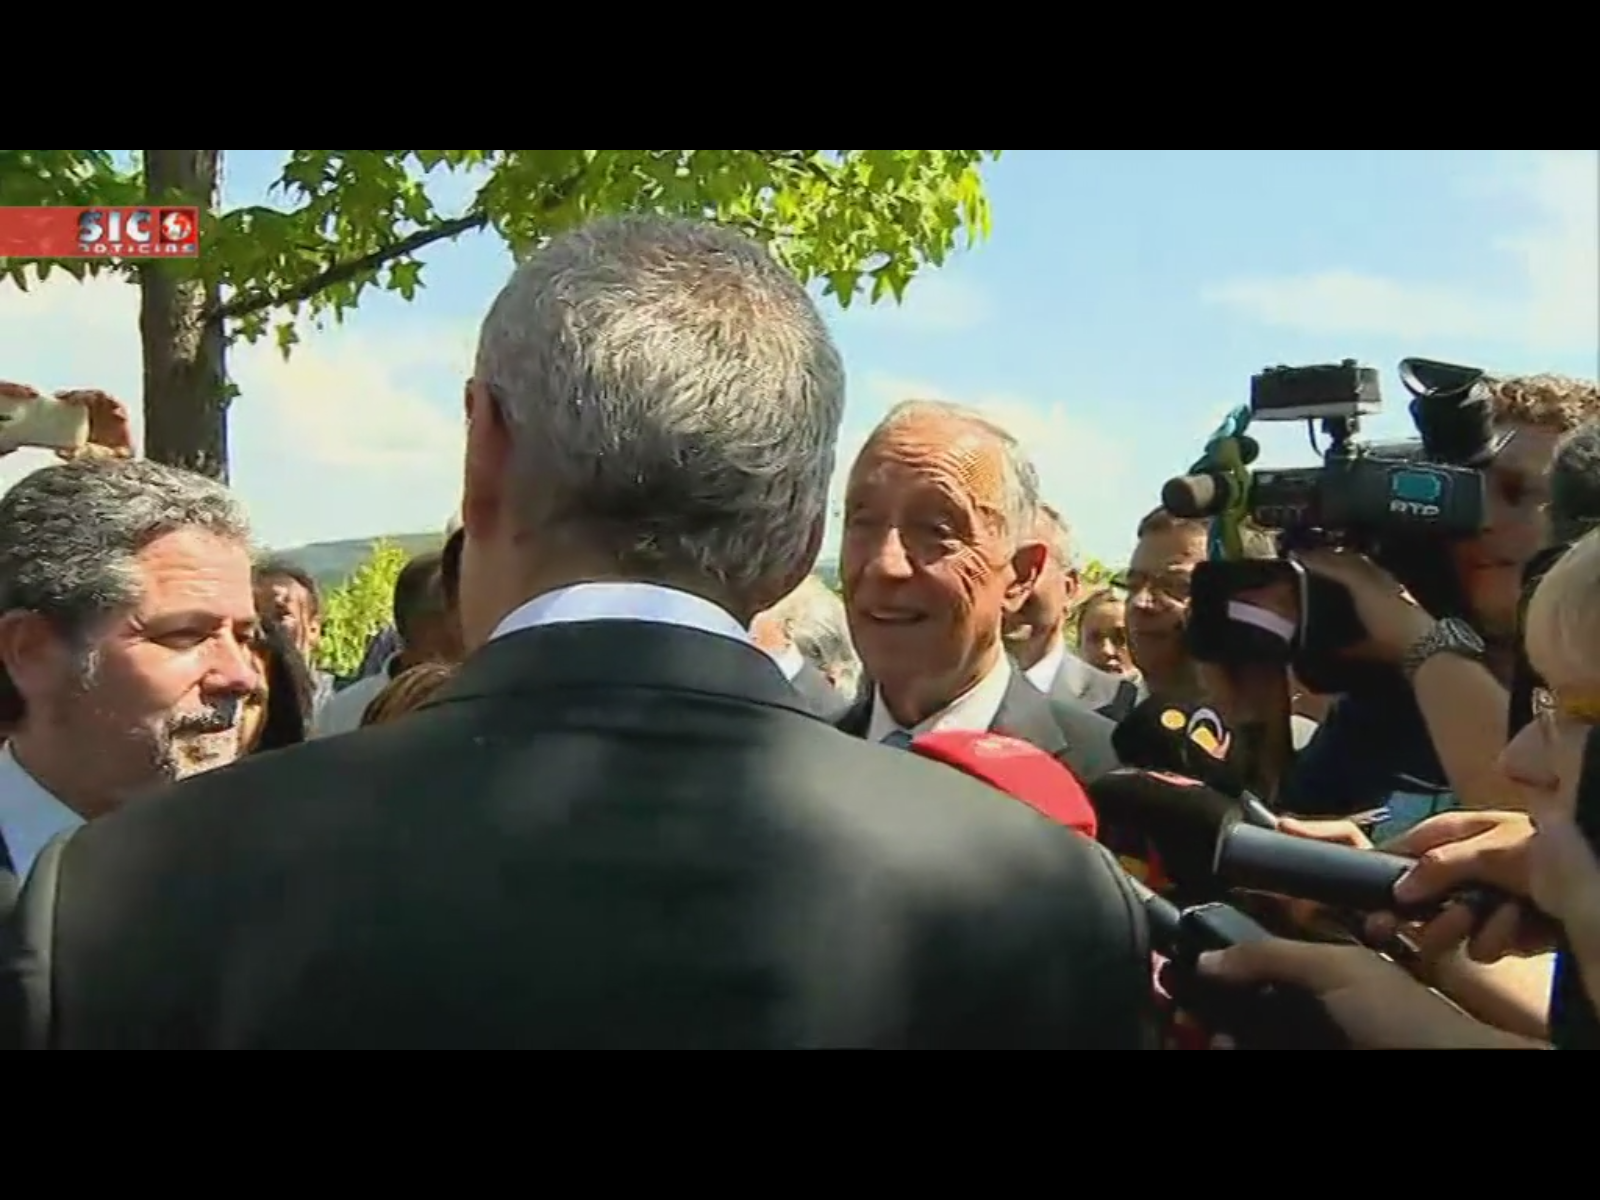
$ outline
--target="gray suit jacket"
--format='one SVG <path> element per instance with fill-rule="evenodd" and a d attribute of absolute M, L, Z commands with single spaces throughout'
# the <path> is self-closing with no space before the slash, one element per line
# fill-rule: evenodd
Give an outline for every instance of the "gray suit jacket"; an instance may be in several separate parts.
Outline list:
<path fill-rule="evenodd" d="M 1121 766 L 1110 741 L 1115 724 L 1077 700 L 1045 696 L 1028 681 L 1020 670 L 1013 668 L 1012 678 L 1000 708 L 990 727 L 991 731 L 1022 740 L 1055 757 L 1086 785 Z M 868 679 L 854 704 L 836 724 L 840 730 L 854 737 L 865 738 L 869 730 L 876 689 Z"/>
<path fill-rule="evenodd" d="M 824 673 L 810 662 L 806 662 L 791 683 L 813 713 L 822 719 L 834 724 L 851 706 L 852 700 L 840 692 L 828 679 Z"/>
<path fill-rule="evenodd" d="M 1138 685 L 1129 680 L 1091 666 L 1069 650 L 1064 656 L 1049 693 L 1056 702 L 1074 702 L 1088 707 L 1115 722 L 1119 722 L 1129 714 L 1141 699 Z"/>

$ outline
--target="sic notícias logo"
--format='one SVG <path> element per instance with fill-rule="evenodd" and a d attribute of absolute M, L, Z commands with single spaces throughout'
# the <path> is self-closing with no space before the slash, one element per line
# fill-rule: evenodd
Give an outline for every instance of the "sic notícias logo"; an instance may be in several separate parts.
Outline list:
<path fill-rule="evenodd" d="M 198 211 L 194 209 L 114 208 L 85 209 L 78 218 L 78 241 L 82 253 L 99 257 L 193 257 L 198 251 Z"/>

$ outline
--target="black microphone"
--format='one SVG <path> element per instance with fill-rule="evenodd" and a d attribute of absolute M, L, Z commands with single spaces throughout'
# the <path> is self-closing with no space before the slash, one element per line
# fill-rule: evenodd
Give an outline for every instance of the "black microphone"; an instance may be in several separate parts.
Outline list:
<path fill-rule="evenodd" d="M 1199 782 L 1238 802 L 1247 821 L 1265 828 L 1277 828 L 1277 818 L 1263 801 L 1246 787 L 1241 772 L 1232 765 L 1233 735 L 1218 713 L 1208 707 L 1184 705 L 1148 697 L 1118 724 L 1112 734 L 1113 749 L 1124 766 L 1179 775 Z"/>
<path fill-rule="evenodd" d="M 1161 988 L 1179 1009 L 1198 1021 L 1211 1034 L 1227 1034 L 1241 1050 L 1349 1049 L 1348 1039 L 1319 1002 L 1308 993 L 1281 987 L 1238 988 L 1215 982 L 1197 973 L 1200 955 L 1270 938 L 1270 934 L 1246 915 L 1225 904 L 1213 903 L 1182 910 L 1134 879 L 1129 881 L 1144 908 L 1154 950 L 1166 959 L 1158 977 Z"/>
<path fill-rule="evenodd" d="M 1196 520 L 1217 516 L 1229 508 L 1234 485 L 1228 475 L 1219 471 L 1207 471 L 1170 479 L 1164 485 L 1161 493 L 1162 507 L 1175 518 Z"/>
<path fill-rule="evenodd" d="M 1488 889 L 1472 889 L 1439 901 L 1413 906 L 1400 906 L 1393 895 L 1393 887 L 1414 865 L 1413 859 L 1299 838 L 1246 823 L 1235 801 L 1194 782 L 1132 769 L 1112 772 L 1089 787 L 1090 796 L 1103 821 L 1115 821 L 1144 831 L 1171 880 L 1184 892 L 1214 893 L 1233 888 L 1271 893 L 1342 908 L 1423 918 L 1438 914 L 1448 903 L 1467 903 L 1477 912 L 1490 911 L 1507 898 Z"/>
<path fill-rule="evenodd" d="M 1415 865 L 1415 860 L 1383 852 L 1327 843 L 1239 824 L 1223 829 L 1216 843 L 1214 876 L 1228 887 L 1284 895 L 1333 907 L 1364 912 L 1392 911 L 1400 916 L 1424 919 L 1437 914 L 1443 906 L 1439 900 L 1406 906 L 1394 898 L 1394 887 Z M 1477 908 L 1480 902 L 1494 906 L 1481 892 L 1454 897 Z"/>
<path fill-rule="evenodd" d="M 1220 831 L 1244 819 L 1242 809 L 1235 800 L 1192 779 L 1125 768 L 1108 773 L 1090 785 L 1088 791 L 1102 828 L 1135 835 L 1152 854 L 1159 869 L 1153 874 L 1168 881 L 1183 897 L 1212 899 L 1222 892 L 1215 875 L 1216 850 Z"/>

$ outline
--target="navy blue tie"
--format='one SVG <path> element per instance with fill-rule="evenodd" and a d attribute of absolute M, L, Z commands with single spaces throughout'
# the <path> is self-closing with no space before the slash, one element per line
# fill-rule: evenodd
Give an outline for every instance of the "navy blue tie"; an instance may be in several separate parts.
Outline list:
<path fill-rule="evenodd" d="M 886 735 L 880 740 L 880 744 L 896 749 L 905 750 L 911 747 L 913 740 L 912 735 L 903 729 L 895 729 Z"/>

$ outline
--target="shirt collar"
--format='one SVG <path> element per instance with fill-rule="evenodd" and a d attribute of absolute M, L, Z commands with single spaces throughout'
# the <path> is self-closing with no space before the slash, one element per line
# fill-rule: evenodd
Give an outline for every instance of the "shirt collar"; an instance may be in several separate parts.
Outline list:
<path fill-rule="evenodd" d="M 491 635 L 490 640 L 542 626 L 599 621 L 641 621 L 692 629 L 749 643 L 748 633 L 729 613 L 706 599 L 663 586 L 639 583 L 583 583 L 560 589 L 529 601 L 506 616 Z"/>
<path fill-rule="evenodd" d="M 781 651 L 774 653 L 772 657 L 787 680 L 792 683 L 804 668 L 806 660 L 799 650 L 791 644 Z"/>
<path fill-rule="evenodd" d="M 1067 652 L 1064 638 L 1058 633 L 1053 639 L 1044 656 L 1031 668 L 1026 671 L 1025 675 L 1029 682 L 1041 692 L 1049 694 L 1064 663 Z"/>
<path fill-rule="evenodd" d="M 943 709 L 906 731 L 913 737 L 937 731 L 986 732 L 991 728 L 999 712 L 1012 679 L 1013 667 L 1008 657 L 1002 653 L 992 668 L 976 685 Z M 885 707 L 881 692 L 875 691 L 867 740 L 878 742 L 891 733 L 902 728 Z"/>
<path fill-rule="evenodd" d="M 16 761 L 9 744 L 0 748 L 0 828 L 18 880 L 25 880 L 38 855 L 48 843 L 61 833 L 83 824 L 82 818 L 55 798 Z"/>

